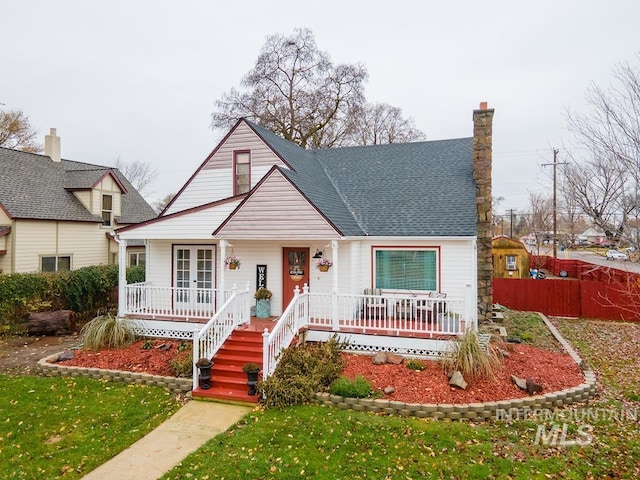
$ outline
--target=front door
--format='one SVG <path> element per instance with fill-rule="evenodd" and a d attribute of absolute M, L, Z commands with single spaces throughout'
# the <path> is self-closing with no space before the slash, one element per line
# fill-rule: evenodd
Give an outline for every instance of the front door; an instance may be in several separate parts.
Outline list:
<path fill-rule="evenodd" d="M 215 253 L 213 248 L 202 246 L 174 246 L 174 270 L 173 274 L 175 291 L 174 298 L 174 306 L 177 311 L 193 314 L 210 315 L 208 314 L 215 311 L 213 286 L 215 258 Z"/>
<path fill-rule="evenodd" d="M 283 312 L 294 297 L 294 290 L 297 285 L 302 293 L 304 284 L 309 284 L 310 265 L 309 248 L 304 248 L 284 247 L 283 250 L 283 308 Z"/>

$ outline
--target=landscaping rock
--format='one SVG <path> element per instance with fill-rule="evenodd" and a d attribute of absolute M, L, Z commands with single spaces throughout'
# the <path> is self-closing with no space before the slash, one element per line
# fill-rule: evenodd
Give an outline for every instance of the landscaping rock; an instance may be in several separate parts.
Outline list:
<path fill-rule="evenodd" d="M 527 379 L 526 382 L 526 391 L 531 395 L 542 392 L 543 388 L 541 384 L 536 383 L 531 379 Z"/>
<path fill-rule="evenodd" d="M 383 392 L 388 395 L 389 394 L 391 394 L 395 392 L 395 388 L 392 386 L 388 386 L 384 388 Z"/>
<path fill-rule="evenodd" d="M 525 380 L 518 377 L 514 375 L 511 375 L 512 382 L 519 388 L 524 391 L 527 391 L 527 383 Z"/>
<path fill-rule="evenodd" d="M 74 354 L 72 350 L 68 350 L 61 352 L 57 357 L 57 361 L 59 361 L 70 360 L 74 358 Z"/>
<path fill-rule="evenodd" d="M 499 354 L 504 358 L 508 358 L 510 357 L 510 353 L 502 349 L 498 349 Z"/>
<path fill-rule="evenodd" d="M 386 355 L 386 362 L 392 364 L 398 365 L 402 363 L 405 360 L 403 356 L 398 354 L 388 353 Z"/>
<path fill-rule="evenodd" d="M 384 352 L 377 352 L 373 357 L 371 362 L 375 365 L 382 365 L 387 363 L 387 354 Z"/>
<path fill-rule="evenodd" d="M 451 375 L 449 382 L 450 385 L 461 389 L 466 390 L 467 387 L 467 383 L 464 378 L 460 371 L 454 371 Z"/>

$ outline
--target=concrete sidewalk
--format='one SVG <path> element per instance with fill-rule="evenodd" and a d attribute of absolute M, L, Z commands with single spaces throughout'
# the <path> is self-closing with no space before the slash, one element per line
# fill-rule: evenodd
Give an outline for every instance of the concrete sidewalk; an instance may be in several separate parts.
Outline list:
<path fill-rule="evenodd" d="M 225 431 L 253 409 L 249 407 L 193 400 L 186 404 L 170 418 L 150 433 L 104 464 L 82 478 L 90 480 L 156 480 L 211 438 Z"/>

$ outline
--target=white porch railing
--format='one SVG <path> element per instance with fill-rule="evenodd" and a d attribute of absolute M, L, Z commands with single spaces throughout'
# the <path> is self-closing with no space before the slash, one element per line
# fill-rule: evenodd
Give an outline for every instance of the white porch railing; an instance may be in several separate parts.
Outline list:
<path fill-rule="evenodd" d="M 347 330 L 351 332 L 374 333 L 391 332 L 395 334 L 461 334 L 475 323 L 468 314 L 466 301 L 418 295 L 337 295 L 337 312 L 334 312 L 333 296 L 329 294 L 320 294 L 310 293 L 310 301 L 309 328 L 317 327 L 328 328 L 337 332 Z"/>
<path fill-rule="evenodd" d="M 125 286 L 125 315 L 144 315 L 152 318 L 159 317 L 174 317 L 187 319 L 208 319 L 213 317 L 216 311 L 216 300 L 219 289 L 164 287 L 154 287 L 148 282 L 129 284 Z M 224 301 L 228 300 L 233 292 L 226 290 L 223 295 Z"/>
<path fill-rule="evenodd" d="M 270 333 L 266 331 L 263 335 L 263 379 L 268 378 L 275 370 L 280 352 L 289 346 L 302 327 L 308 327 L 309 331 L 320 330 L 349 334 L 363 334 L 358 336 L 360 343 L 367 342 L 366 338 L 377 339 L 385 335 L 391 335 L 413 337 L 422 335 L 423 341 L 428 338 L 432 344 L 425 349 L 440 349 L 445 342 L 433 339 L 450 338 L 461 333 L 470 328 L 477 328 L 477 320 L 470 305 L 470 300 L 448 299 L 442 296 L 388 294 L 377 296 L 373 295 L 321 294 L 310 293 L 306 284 L 301 294 L 296 287 L 293 299 Z M 368 346 L 373 346 L 380 342 L 373 342 Z M 418 337 L 413 343 L 422 341 Z"/>
<path fill-rule="evenodd" d="M 231 296 L 202 329 L 193 337 L 193 357 L 195 363 L 201 357 L 211 359 L 237 326 L 250 322 L 250 312 L 252 297 L 249 292 L 249 285 L 247 284 L 245 291 L 241 292 L 232 291 Z M 194 367 L 193 376 L 193 388 L 195 389 L 198 385 L 198 370 Z"/>
<path fill-rule="evenodd" d="M 308 287 L 306 284 L 301 295 L 299 289 L 296 285 L 294 292 L 294 297 L 280 318 L 275 325 L 271 332 L 265 329 L 263 336 L 263 380 L 273 374 L 281 351 L 289 346 L 294 338 L 298 333 L 300 329 L 309 323 L 309 298 Z"/>

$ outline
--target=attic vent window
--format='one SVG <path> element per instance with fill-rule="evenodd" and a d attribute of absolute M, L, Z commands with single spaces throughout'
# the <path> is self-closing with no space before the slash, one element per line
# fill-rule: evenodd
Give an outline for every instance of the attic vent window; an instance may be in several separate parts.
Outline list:
<path fill-rule="evenodd" d="M 234 152 L 234 195 L 237 195 L 247 193 L 250 189 L 251 185 L 250 180 L 250 152 L 246 151 L 242 152 Z"/>
<path fill-rule="evenodd" d="M 112 195 L 102 195 L 102 217 L 103 221 L 101 225 L 111 227 L 112 225 L 113 203 L 113 199 Z"/>

